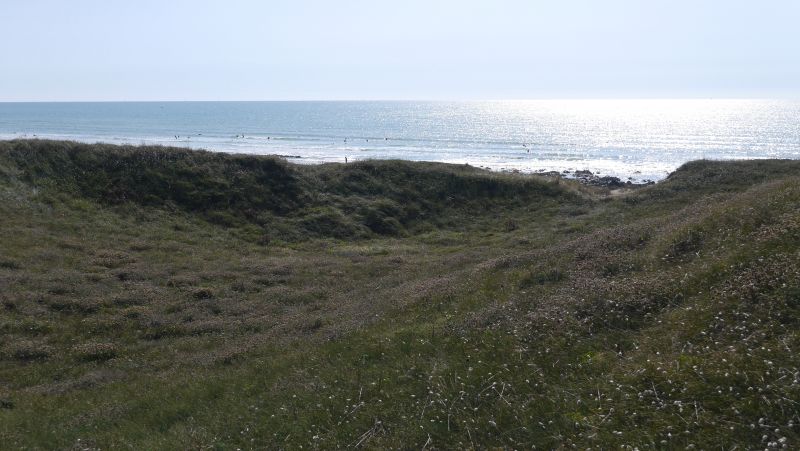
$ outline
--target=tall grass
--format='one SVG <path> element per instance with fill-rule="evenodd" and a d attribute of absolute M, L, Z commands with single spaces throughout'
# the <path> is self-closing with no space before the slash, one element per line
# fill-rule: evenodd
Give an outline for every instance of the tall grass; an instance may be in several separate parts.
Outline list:
<path fill-rule="evenodd" d="M 420 448 L 620 448 L 629 449 L 796 448 L 800 439 L 800 363 L 796 350 L 800 344 L 800 163 L 787 161 L 690 162 L 662 183 L 610 196 L 607 190 L 529 176 L 491 173 L 463 166 L 392 161 L 295 167 L 276 158 L 235 156 L 168 148 L 107 146 L 45 141 L 0 142 L 0 442 L 3 448 L 239 448 L 243 449 Z"/>

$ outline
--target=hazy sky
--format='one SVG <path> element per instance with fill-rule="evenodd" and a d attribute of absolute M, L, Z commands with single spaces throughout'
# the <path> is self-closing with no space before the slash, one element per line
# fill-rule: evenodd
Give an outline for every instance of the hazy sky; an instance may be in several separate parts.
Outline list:
<path fill-rule="evenodd" d="M 320 99 L 482 99 L 606 97 L 800 97 L 800 1 L 796 0 L 393 0 L 263 0 L 173 1 L 163 0 L 0 0 L 0 62 L 0 101 L 53 100 L 245 100 Z"/>

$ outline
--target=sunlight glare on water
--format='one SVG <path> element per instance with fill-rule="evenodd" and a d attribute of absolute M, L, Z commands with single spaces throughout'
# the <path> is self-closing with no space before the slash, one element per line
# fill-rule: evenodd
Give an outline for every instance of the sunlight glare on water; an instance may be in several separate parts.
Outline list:
<path fill-rule="evenodd" d="M 800 102 L 775 100 L 673 99 L 669 100 L 536 100 L 469 102 L 201 102 L 87 103 L 0 103 L 0 139 L 36 137 L 125 144 L 159 144 L 239 153 L 283 155 L 298 163 L 321 163 L 393 158 L 420 161 L 437 161 L 524 172 L 588 170 L 632 180 L 661 179 L 686 161 L 702 159 L 800 158 Z"/>

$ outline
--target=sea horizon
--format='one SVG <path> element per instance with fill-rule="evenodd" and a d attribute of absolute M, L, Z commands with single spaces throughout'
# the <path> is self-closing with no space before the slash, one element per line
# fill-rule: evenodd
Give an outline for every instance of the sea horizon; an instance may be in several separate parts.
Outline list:
<path fill-rule="evenodd" d="M 788 99 L 720 98 L 585 98 L 505 100 L 406 100 L 134 101 L 0 102 L 0 139 L 39 138 L 135 145 L 163 145 L 223 152 L 282 156 L 293 162 L 310 164 L 378 159 L 396 159 L 464 164 L 500 171 L 539 172 L 562 172 L 589 171 L 636 182 L 660 180 L 685 162 L 700 159 L 730 160 L 772 158 L 800 159 L 800 101 Z"/>
<path fill-rule="evenodd" d="M 566 96 L 548 97 L 512 98 L 365 98 L 323 98 L 251 99 L 104 99 L 82 100 L 0 100 L 0 104 L 31 104 L 52 103 L 56 104 L 73 103 L 85 104 L 90 103 L 307 103 L 311 102 L 324 103 L 357 102 L 393 102 L 402 103 L 406 102 L 455 103 L 494 102 L 529 102 L 552 101 L 676 101 L 699 100 L 713 100 L 722 101 L 729 100 L 764 101 L 800 101 L 800 96 L 771 96 L 767 95 L 749 96 L 717 96 L 700 95 L 696 96 L 604 96 L 596 97 L 588 96 L 572 97 Z"/>

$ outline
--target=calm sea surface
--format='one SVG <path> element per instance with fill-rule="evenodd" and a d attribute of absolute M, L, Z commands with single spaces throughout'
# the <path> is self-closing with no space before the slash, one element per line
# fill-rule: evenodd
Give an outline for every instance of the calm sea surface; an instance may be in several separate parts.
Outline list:
<path fill-rule="evenodd" d="M 161 102 L 125 103 L 0 103 L 0 139 L 32 137 L 129 144 L 159 144 L 239 153 L 283 155 L 298 163 L 337 162 L 388 158 L 468 164 L 489 168 L 526 171 L 584 169 L 636 180 L 661 179 L 684 162 L 696 159 L 800 158 L 800 102 L 766 100 L 544 100 L 536 101 L 464 102 Z"/>

